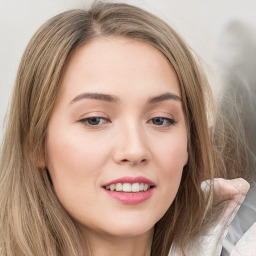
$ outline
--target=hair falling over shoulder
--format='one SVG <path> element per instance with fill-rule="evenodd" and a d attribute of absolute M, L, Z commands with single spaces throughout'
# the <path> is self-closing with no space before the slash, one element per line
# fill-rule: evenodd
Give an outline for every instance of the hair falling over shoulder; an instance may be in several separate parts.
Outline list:
<path fill-rule="evenodd" d="M 188 151 L 189 159 L 187 164 L 184 168 L 182 180 L 176 198 L 166 213 L 155 226 L 151 254 L 153 256 L 167 256 L 173 243 L 180 251 L 201 234 L 206 215 L 212 204 L 212 189 L 206 198 L 201 189 L 201 181 L 223 175 L 225 163 L 221 155 L 221 142 L 216 149 L 209 125 L 213 126 L 217 117 L 208 83 L 194 55 L 186 44 L 175 31 L 159 18 L 140 9 L 126 4 L 98 3 L 94 4 L 89 10 L 71 10 L 60 14 L 47 21 L 36 33 L 28 44 L 20 64 L 13 93 L 8 123 L 3 143 L 0 167 L 0 224 L 2 256 L 47 256 L 51 255 L 68 256 L 78 256 L 91 255 L 89 246 L 83 242 L 73 220 L 65 210 L 57 198 L 47 171 L 43 164 L 45 155 L 44 145 L 47 126 L 60 89 L 60 82 L 64 68 L 73 50 L 98 37 L 126 37 L 145 42 L 153 46 L 163 53 L 175 70 L 179 80 L 188 136 Z M 214 132 L 220 134 L 223 128 L 219 126 Z"/>

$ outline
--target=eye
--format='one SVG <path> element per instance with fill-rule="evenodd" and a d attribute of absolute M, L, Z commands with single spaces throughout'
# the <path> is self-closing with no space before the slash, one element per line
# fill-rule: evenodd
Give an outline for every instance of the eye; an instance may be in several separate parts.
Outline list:
<path fill-rule="evenodd" d="M 99 126 L 104 124 L 110 121 L 106 118 L 102 117 L 87 117 L 89 118 L 85 118 L 78 121 L 84 124 L 82 125 L 89 126 Z"/>
<path fill-rule="evenodd" d="M 162 117 L 155 117 L 151 119 L 150 122 L 151 123 L 154 125 L 158 126 L 162 126 L 166 127 L 167 126 L 174 125 L 176 122 L 177 121 L 172 118 Z"/>

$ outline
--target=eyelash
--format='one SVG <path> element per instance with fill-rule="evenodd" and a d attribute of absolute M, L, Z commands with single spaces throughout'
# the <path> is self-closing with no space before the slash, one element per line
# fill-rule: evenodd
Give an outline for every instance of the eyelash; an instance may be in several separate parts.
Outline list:
<path fill-rule="evenodd" d="M 156 117 L 155 117 L 149 120 L 153 125 L 164 127 L 167 127 L 175 125 L 177 122 L 175 119 L 171 118 L 164 117 L 158 116 Z M 164 122 L 166 123 L 163 125 L 159 125 L 152 123 L 154 122 L 152 121 L 157 119 L 162 119 L 163 123 Z"/>
<path fill-rule="evenodd" d="M 106 117 L 97 116 L 93 116 L 91 117 L 90 117 L 79 120 L 79 122 L 83 123 L 84 126 L 87 126 L 91 128 L 96 128 L 101 125 L 103 125 L 107 122 L 110 122 L 109 119 L 105 118 Z M 99 121 L 99 118 L 102 122 L 102 120 L 106 121 L 102 124 L 103 123 L 99 124 L 101 123 L 95 124 L 90 124 L 89 121 L 94 119 L 98 119 Z"/>
<path fill-rule="evenodd" d="M 91 128 L 98 128 L 102 125 L 107 124 L 105 123 L 112 122 L 107 118 L 99 116 L 93 116 L 91 117 L 85 118 L 78 121 L 80 122 L 85 126 Z M 175 125 L 177 122 L 175 119 L 171 118 L 164 117 L 159 116 L 152 118 L 147 122 L 158 127 L 167 127 Z M 157 124 L 153 122 L 157 120 L 158 118 L 158 122 L 161 119 L 163 123 L 164 124 Z M 90 124 L 89 122 L 91 121 L 98 121 L 98 123 L 94 124 Z M 103 121 L 103 123 L 99 123 L 102 121 Z"/>

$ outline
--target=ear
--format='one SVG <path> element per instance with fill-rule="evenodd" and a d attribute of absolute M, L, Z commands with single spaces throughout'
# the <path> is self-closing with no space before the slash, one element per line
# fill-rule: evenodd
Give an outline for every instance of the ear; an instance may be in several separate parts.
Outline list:
<path fill-rule="evenodd" d="M 186 166 L 186 165 L 188 161 L 188 149 L 187 152 L 185 154 L 184 160 L 183 167 Z"/>
<path fill-rule="evenodd" d="M 189 148 L 189 143 L 187 140 L 187 150 L 185 154 L 184 160 L 183 167 L 186 166 L 187 162 L 188 162 Z"/>
<path fill-rule="evenodd" d="M 36 156 L 35 159 L 35 161 L 34 162 L 37 167 L 41 168 L 45 168 L 46 166 L 46 164 L 44 158 L 40 156 Z"/>

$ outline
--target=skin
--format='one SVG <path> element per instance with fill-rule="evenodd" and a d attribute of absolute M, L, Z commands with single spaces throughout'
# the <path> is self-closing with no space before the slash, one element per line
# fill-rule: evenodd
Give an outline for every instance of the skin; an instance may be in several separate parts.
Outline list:
<path fill-rule="evenodd" d="M 77 49 L 70 58 L 63 75 L 61 85 L 61 90 L 54 110 L 49 122 L 46 139 L 47 166 L 57 195 L 62 204 L 72 217 L 83 235 L 89 242 L 95 255 L 113 256 L 118 255 L 146 255 L 149 251 L 154 224 L 163 216 L 175 198 L 180 182 L 183 168 L 187 161 L 187 135 L 182 103 L 178 98 L 180 94 L 178 79 L 175 72 L 161 52 L 146 43 L 124 38 L 105 38 L 101 37 Z M 102 186 L 107 183 L 125 176 L 133 177 L 142 176 L 151 180 L 155 185 L 152 196 L 143 202 L 134 205 L 126 204 L 110 197 Z M 88 96 L 88 92 L 113 96 L 114 101 L 100 97 Z M 174 97 L 157 97 L 167 93 L 174 95 Z"/>
<path fill-rule="evenodd" d="M 245 196 L 247 194 L 248 190 L 248 184 L 244 179 L 240 178 L 235 179 L 231 180 L 227 180 L 220 178 L 215 178 L 214 181 L 214 204 L 216 205 L 224 201 L 234 199 L 236 196 L 241 195 Z"/>

